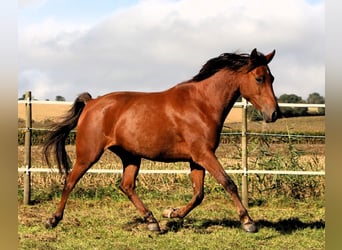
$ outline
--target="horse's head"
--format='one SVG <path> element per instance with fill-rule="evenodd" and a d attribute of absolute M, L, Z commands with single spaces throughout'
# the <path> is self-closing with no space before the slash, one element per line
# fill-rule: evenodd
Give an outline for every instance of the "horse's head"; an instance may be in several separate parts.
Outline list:
<path fill-rule="evenodd" d="M 268 54 L 264 55 L 258 52 L 255 48 L 251 53 L 249 60 L 249 64 L 247 68 L 247 75 L 244 81 L 240 85 L 240 92 L 243 97 L 254 105 L 263 115 L 264 120 L 267 122 L 275 122 L 279 114 L 279 109 L 278 105 L 273 89 L 273 84 L 274 78 L 267 64 L 271 61 L 275 54 L 275 50 Z"/>

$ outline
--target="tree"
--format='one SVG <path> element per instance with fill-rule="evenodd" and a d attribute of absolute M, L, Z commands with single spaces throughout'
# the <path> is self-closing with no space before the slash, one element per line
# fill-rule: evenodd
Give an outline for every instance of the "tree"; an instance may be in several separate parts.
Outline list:
<path fill-rule="evenodd" d="M 284 117 L 290 117 L 307 115 L 307 112 L 308 108 L 306 107 L 281 107 L 280 109 Z M 305 102 L 301 97 L 294 94 L 283 94 L 278 98 L 278 102 L 281 103 L 305 103 Z"/>
<path fill-rule="evenodd" d="M 307 101 L 307 103 L 314 104 L 324 104 L 325 102 L 325 98 L 318 93 L 316 92 L 312 93 L 311 93 L 308 98 Z"/>
<path fill-rule="evenodd" d="M 307 100 L 307 103 L 314 104 L 324 104 L 325 102 L 325 98 L 318 93 L 316 92 L 310 94 Z M 318 108 L 318 110 L 317 114 L 320 115 L 324 115 L 325 113 L 325 108 Z"/>
<path fill-rule="evenodd" d="M 21 94 L 23 95 L 17 99 L 19 100 L 26 100 L 26 93 L 25 94 Z M 31 100 L 38 100 L 32 96 L 31 95 Z"/>
<path fill-rule="evenodd" d="M 22 97 L 19 97 L 18 100 L 25 100 L 25 94 L 23 94 Z"/>
<path fill-rule="evenodd" d="M 301 97 L 294 94 L 284 94 L 282 95 L 278 98 L 279 103 L 280 102 L 285 103 L 302 103 L 304 102 Z"/>
<path fill-rule="evenodd" d="M 63 96 L 57 95 L 55 99 L 55 101 L 65 101 L 65 98 Z"/>

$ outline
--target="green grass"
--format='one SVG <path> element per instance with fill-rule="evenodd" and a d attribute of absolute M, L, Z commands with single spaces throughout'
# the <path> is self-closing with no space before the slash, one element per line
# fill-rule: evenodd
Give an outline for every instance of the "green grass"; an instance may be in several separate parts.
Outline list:
<path fill-rule="evenodd" d="M 160 196 L 155 194 L 152 200 L 151 193 L 145 197 L 145 192 L 141 195 L 160 222 L 162 233 L 158 234 L 149 232 L 131 203 L 124 196 L 111 197 L 107 196 L 100 199 L 89 199 L 71 198 L 68 203 L 63 221 L 54 229 L 46 230 L 43 223 L 54 211 L 59 199 L 54 199 L 29 206 L 19 205 L 18 223 L 19 243 L 20 249 L 174 249 L 310 249 L 324 249 L 324 238 L 325 226 L 324 203 L 319 200 L 309 200 L 302 202 L 282 198 L 269 200 L 262 205 L 251 206 L 249 211 L 260 231 L 255 234 L 245 233 L 241 228 L 232 202 L 222 192 L 215 192 L 208 194 L 202 204 L 193 211 L 183 220 L 175 219 L 165 219 L 161 217 L 162 210 L 169 206 L 178 206 L 186 203 L 186 199 L 180 199 L 177 189 L 173 194 Z"/>
<path fill-rule="evenodd" d="M 205 178 L 205 198 L 201 205 L 196 208 L 183 220 L 162 218 L 161 212 L 167 207 L 178 207 L 184 205 L 191 199 L 192 193 L 189 177 L 185 175 L 160 176 L 156 175 L 140 175 L 137 184 L 137 192 L 141 198 L 152 211 L 160 223 L 162 233 L 158 234 L 149 232 L 133 205 L 122 193 L 118 188 L 120 175 L 111 176 L 111 184 L 105 184 L 98 179 L 110 179 L 100 175 L 87 174 L 76 187 L 69 198 L 64 218 L 55 229 L 47 230 L 44 226 L 45 221 L 55 210 L 59 201 L 63 182 L 56 182 L 50 186 L 43 187 L 36 184 L 32 191 L 32 198 L 33 204 L 29 206 L 22 205 L 22 191 L 19 191 L 18 224 L 19 245 L 21 249 L 199 249 L 324 249 L 325 229 L 325 212 L 323 190 L 318 197 L 310 196 L 296 198 L 290 195 L 279 194 L 283 187 L 273 190 L 265 190 L 259 194 L 252 191 L 250 186 L 249 212 L 259 228 L 259 232 L 255 234 L 248 234 L 241 229 L 236 210 L 230 198 L 209 174 Z M 292 184 L 300 187 L 303 179 L 298 182 Z M 237 184 L 239 178 L 233 175 Z M 321 177 L 320 183 L 325 179 Z"/>

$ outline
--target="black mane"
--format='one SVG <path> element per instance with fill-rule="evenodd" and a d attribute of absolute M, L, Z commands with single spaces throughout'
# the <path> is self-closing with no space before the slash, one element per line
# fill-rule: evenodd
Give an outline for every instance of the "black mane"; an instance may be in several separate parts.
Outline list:
<path fill-rule="evenodd" d="M 247 71 L 251 70 L 257 66 L 257 65 L 266 64 L 266 59 L 264 55 L 258 52 L 257 60 L 253 60 L 250 64 L 250 54 L 246 54 L 224 53 L 217 57 L 211 59 L 205 63 L 197 75 L 195 75 L 190 81 L 200 81 L 205 79 L 211 76 L 220 70 L 226 68 L 236 72 L 247 66 Z"/>

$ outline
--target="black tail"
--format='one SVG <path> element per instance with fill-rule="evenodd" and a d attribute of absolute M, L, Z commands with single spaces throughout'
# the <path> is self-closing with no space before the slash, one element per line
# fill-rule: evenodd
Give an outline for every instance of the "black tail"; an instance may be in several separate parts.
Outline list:
<path fill-rule="evenodd" d="M 49 159 L 49 155 L 52 149 L 56 160 L 59 171 L 61 174 L 63 173 L 67 175 L 70 169 L 71 162 L 65 148 L 65 143 L 68 136 L 71 130 L 76 127 L 79 118 L 85 106 L 86 102 L 92 99 L 91 95 L 88 93 L 83 93 L 78 96 L 73 105 L 65 116 L 63 117 L 61 122 L 53 124 L 51 127 L 51 131 L 48 136 L 44 145 L 43 151 L 44 157 L 49 167 L 51 167 L 51 163 Z"/>

